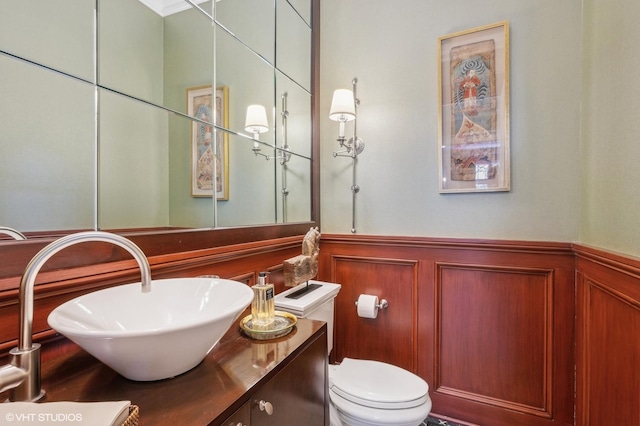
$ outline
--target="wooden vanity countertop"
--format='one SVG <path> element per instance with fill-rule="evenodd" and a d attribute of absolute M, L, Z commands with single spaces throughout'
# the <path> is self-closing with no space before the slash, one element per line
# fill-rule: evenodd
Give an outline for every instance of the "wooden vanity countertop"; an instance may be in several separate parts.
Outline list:
<path fill-rule="evenodd" d="M 79 347 L 66 339 L 43 345 L 42 358 L 42 387 L 47 393 L 44 401 L 106 401 L 129 400 L 140 408 L 140 425 L 217 425 L 231 415 L 249 399 L 253 387 L 267 381 L 288 364 L 282 361 L 293 358 L 319 337 L 326 338 L 326 323 L 300 318 L 291 333 L 277 339 L 261 341 L 252 339 L 243 334 L 237 321 L 199 366 L 181 375 L 170 379 L 151 382 L 136 382 L 124 378 Z M 176 348 L 176 357 L 189 348 Z"/>

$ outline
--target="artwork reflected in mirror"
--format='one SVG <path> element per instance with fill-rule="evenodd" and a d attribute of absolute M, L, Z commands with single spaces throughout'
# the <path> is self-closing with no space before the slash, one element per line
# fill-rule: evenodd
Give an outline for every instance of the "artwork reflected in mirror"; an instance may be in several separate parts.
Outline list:
<path fill-rule="evenodd" d="M 228 169 L 228 134 L 221 130 L 216 130 L 213 123 L 228 129 L 228 90 L 227 86 L 221 86 L 216 89 L 215 102 L 211 85 L 187 89 L 188 115 L 195 117 L 191 127 L 192 177 L 191 191 L 193 197 L 212 197 L 215 182 L 216 200 L 229 200 Z"/>

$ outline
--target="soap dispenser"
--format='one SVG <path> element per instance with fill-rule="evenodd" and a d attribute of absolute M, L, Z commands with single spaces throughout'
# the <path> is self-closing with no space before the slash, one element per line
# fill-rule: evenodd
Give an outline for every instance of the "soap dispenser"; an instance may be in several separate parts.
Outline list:
<path fill-rule="evenodd" d="M 273 325 L 275 316 L 275 308 L 274 299 L 275 295 L 274 290 L 274 285 L 266 282 L 267 272 L 259 272 L 258 284 L 251 286 L 254 292 L 254 296 L 251 307 L 252 321 L 253 327 L 257 329 L 267 329 Z"/>

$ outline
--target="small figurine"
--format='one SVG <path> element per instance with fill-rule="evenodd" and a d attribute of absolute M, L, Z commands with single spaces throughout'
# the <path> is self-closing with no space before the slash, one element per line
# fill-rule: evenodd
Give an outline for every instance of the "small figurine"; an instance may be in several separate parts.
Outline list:
<path fill-rule="evenodd" d="M 318 272 L 318 264 L 320 233 L 317 227 L 312 227 L 304 237 L 302 245 L 302 254 L 284 261 L 284 272 L 285 286 L 292 287 L 307 281 L 315 277 Z"/>

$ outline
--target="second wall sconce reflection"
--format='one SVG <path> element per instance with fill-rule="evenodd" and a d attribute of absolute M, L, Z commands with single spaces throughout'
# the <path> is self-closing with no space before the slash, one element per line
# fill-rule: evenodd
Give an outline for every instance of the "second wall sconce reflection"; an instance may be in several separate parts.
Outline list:
<path fill-rule="evenodd" d="M 265 133 L 269 130 L 269 126 L 265 107 L 258 104 L 248 105 L 247 110 L 245 124 L 245 131 L 252 133 L 254 140 L 252 150 L 256 156 L 263 156 L 266 160 L 275 159 L 281 166 L 282 221 L 287 222 L 287 197 L 289 194 L 289 190 L 287 186 L 287 164 L 291 158 L 291 149 L 288 143 L 288 128 L 287 121 L 289 117 L 289 113 L 287 103 L 288 93 L 286 92 L 281 95 L 282 143 L 281 147 L 276 146 L 272 147 L 276 153 L 272 155 L 262 153 L 259 138 L 261 133 Z M 278 214 L 276 210 L 276 218 Z"/>
<path fill-rule="evenodd" d="M 245 124 L 245 131 L 252 132 L 254 140 L 252 149 L 255 155 L 260 155 L 269 158 L 269 156 L 261 153 L 261 149 L 259 141 L 259 135 L 268 131 L 269 128 L 265 106 L 254 104 L 248 106 L 247 109 Z"/>
<path fill-rule="evenodd" d="M 337 140 L 342 150 L 332 152 L 334 157 L 350 157 L 352 160 L 352 184 L 351 188 L 352 194 L 352 224 L 351 233 L 356 233 L 355 220 L 355 205 L 356 195 L 360 189 L 356 182 L 356 167 L 358 155 L 362 153 L 364 149 L 364 142 L 357 135 L 357 111 L 360 101 L 356 96 L 357 77 L 352 80 L 352 90 L 346 89 L 336 89 L 333 95 L 329 117 L 332 120 L 339 122 L 339 135 Z M 353 121 L 353 135 L 347 140 L 345 135 L 346 123 Z"/>
<path fill-rule="evenodd" d="M 252 133 L 254 141 L 252 149 L 256 156 L 260 155 L 264 157 L 268 160 L 275 158 L 283 165 L 288 162 L 291 156 L 291 151 L 287 139 L 287 119 L 289 115 L 287 108 L 287 95 L 286 91 L 282 96 L 282 131 L 283 147 L 274 147 L 279 153 L 275 156 L 268 155 L 262 153 L 259 140 L 261 133 L 265 133 L 269 131 L 269 126 L 265 106 L 257 104 L 249 105 L 247 109 L 245 124 L 245 131 Z"/>

